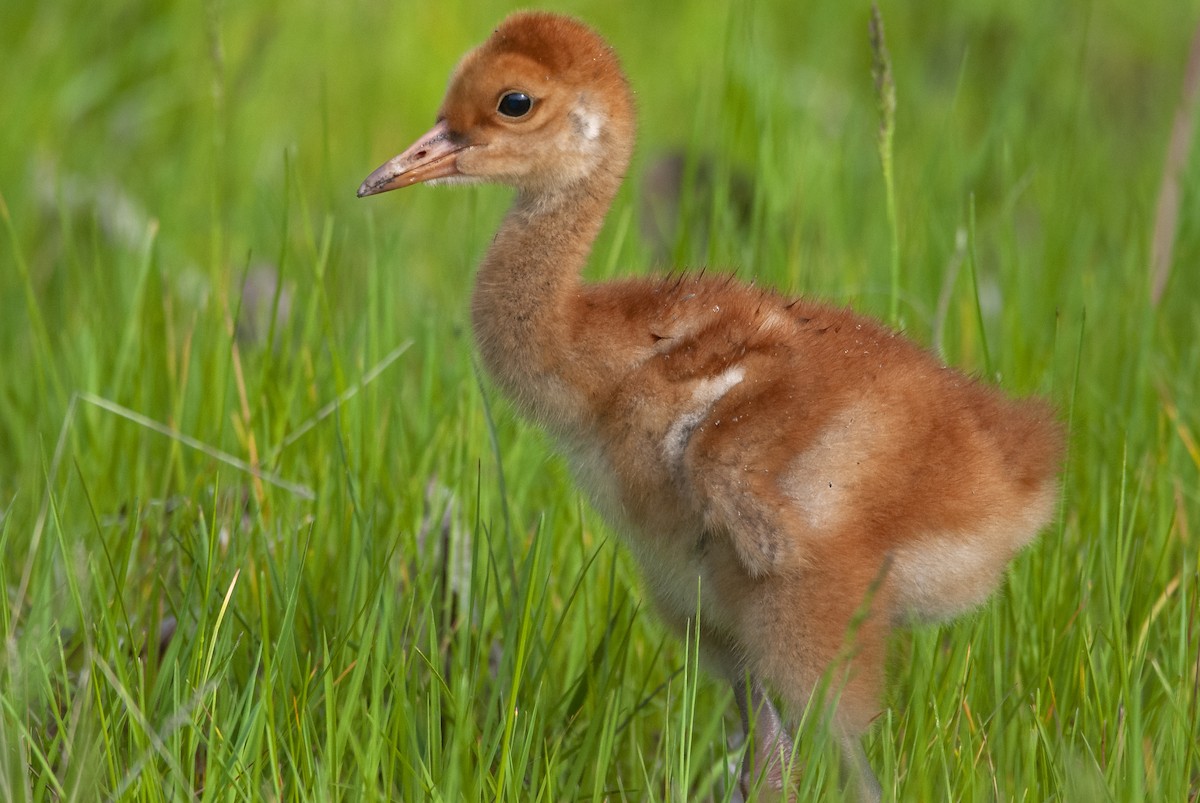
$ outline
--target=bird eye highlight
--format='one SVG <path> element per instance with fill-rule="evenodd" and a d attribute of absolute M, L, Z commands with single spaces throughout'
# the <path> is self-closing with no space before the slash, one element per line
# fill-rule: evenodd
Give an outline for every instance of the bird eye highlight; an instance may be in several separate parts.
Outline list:
<path fill-rule="evenodd" d="M 533 99 L 524 92 L 515 91 L 504 94 L 500 99 L 497 111 L 506 117 L 517 118 L 524 116 L 530 111 L 533 105 Z"/>

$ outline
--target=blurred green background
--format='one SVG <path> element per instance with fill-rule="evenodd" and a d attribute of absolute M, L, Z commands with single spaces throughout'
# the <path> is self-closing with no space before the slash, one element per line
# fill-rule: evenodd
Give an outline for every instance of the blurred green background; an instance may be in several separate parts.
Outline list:
<path fill-rule="evenodd" d="M 0 8 L 0 531 L 6 655 L 0 665 L 1 799 L 423 799 L 729 799 L 725 738 L 737 730 L 726 691 L 693 675 L 688 657 L 639 607 L 636 575 L 535 430 L 516 420 L 474 370 L 467 318 L 468 282 L 509 197 L 504 188 L 411 190 L 357 201 L 358 182 L 431 125 L 450 70 L 513 6 L 498 2 L 5 2 Z M 1016 392 L 1049 394 L 1073 429 L 1060 522 L 1016 565 L 1009 589 L 974 618 L 897 640 L 894 692 L 868 748 L 889 799 L 1193 799 L 1199 794 L 1197 524 L 1200 519 L 1200 160 L 1187 148 L 1166 294 L 1153 304 L 1150 252 L 1172 121 L 1186 93 L 1185 67 L 1200 8 L 1194 0 L 882 4 L 897 91 L 895 165 L 898 239 L 888 230 L 865 2 L 722 3 L 558 2 L 602 31 L 621 55 L 637 94 L 641 135 L 631 174 L 594 252 L 593 278 L 699 264 L 887 317 L 893 246 L 901 264 L 897 325 L 959 366 Z M 818 739 L 806 791 L 838 795 L 836 764 Z M 682 176 L 646 180 L 675 158 Z"/>

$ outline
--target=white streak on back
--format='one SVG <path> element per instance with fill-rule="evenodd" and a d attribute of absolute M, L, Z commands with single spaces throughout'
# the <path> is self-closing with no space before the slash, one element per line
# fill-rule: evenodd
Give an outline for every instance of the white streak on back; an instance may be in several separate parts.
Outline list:
<path fill-rule="evenodd" d="M 741 366 L 733 366 L 718 375 L 697 382 L 690 403 L 669 427 L 663 441 L 663 453 L 667 466 L 678 467 L 682 462 L 684 453 L 694 431 L 710 413 L 715 405 L 735 386 L 743 381 L 745 373 Z"/>

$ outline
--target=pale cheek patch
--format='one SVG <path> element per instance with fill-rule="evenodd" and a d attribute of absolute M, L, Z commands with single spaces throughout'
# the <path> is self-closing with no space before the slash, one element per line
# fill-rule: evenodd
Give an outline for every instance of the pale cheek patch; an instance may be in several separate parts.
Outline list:
<path fill-rule="evenodd" d="M 603 129 L 604 120 L 603 116 L 583 105 L 578 105 L 570 113 L 570 119 L 577 135 L 589 144 L 594 143 L 598 140 Z"/>

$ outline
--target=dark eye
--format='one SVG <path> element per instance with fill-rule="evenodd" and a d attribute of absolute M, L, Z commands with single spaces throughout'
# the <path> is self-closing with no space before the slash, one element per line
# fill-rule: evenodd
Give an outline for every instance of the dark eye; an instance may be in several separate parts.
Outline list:
<path fill-rule="evenodd" d="M 506 93 L 500 100 L 498 106 L 499 113 L 507 117 L 517 118 L 525 115 L 531 110 L 533 103 L 532 98 L 523 92 L 514 91 Z"/>

